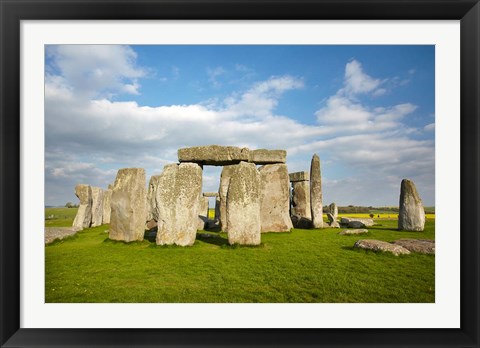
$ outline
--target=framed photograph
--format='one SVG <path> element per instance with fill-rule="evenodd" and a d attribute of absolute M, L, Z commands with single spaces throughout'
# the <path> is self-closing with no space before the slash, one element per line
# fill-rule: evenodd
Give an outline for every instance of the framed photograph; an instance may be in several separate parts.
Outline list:
<path fill-rule="evenodd" d="M 1 93 L 0 202 L 1 244 L 0 343 L 2 347 L 45 346 L 398 346 L 479 347 L 479 241 L 478 234 L 480 5 L 477 1 L 324 1 L 121 1 L 1 1 Z M 172 221 L 188 221 L 180 229 Z"/>

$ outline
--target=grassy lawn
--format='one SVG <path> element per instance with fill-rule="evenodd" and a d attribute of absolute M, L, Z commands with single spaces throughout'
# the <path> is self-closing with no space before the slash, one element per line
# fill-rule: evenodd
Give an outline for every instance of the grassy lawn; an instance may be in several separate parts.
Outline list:
<path fill-rule="evenodd" d="M 108 225 L 87 229 L 74 236 L 45 247 L 46 277 L 45 292 L 46 302 L 187 302 L 331 302 L 435 302 L 435 256 L 414 254 L 396 257 L 388 254 L 369 252 L 351 248 L 356 240 L 366 238 L 390 241 L 401 238 L 416 238 L 435 239 L 434 220 L 428 219 L 425 232 L 396 232 L 397 222 L 393 220 L 376 220 L 379 226 L 369 227 L 370 233 L 363 236 L 341 236 L 338 229 L 308 230 L 295 229 L 290 233 L 276 233 L 262 234 L 262 245 L 255 247 L 228 246 L 226 233 L 207 232 L 215 237 L 206 238 L 199 235 L 194 247 L 158 246 L 152 241 L 146 240 L 129 244 L 109 240 L 106 232 Z"/>

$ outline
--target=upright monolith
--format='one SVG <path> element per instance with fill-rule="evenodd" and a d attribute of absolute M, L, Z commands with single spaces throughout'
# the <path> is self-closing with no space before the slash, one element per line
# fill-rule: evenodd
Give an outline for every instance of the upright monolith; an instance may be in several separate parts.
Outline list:
<path fill-rule="evenodd" d="M 80 202 L 78 210 L 73 223 L 74 228 L 79 230 L 90 227 L 92 219 L 92 191 L 90 186 L 85 184 L 79 184 L 75 186 L 75 195 L 79 198 Z"/>
<path fill-rule="evenodd" d="M 221 230 L 224 232 L 228 232 L 227 213 L 226 214 L 227 195 L 228 189 L 232 173 L 233 173 L 236 165 L 227 165 L 229 166 L 224 166 L 221 173 L 219 189 L 219 207 L 218 211 Z"/>
<path fill-rule="evenodd" d="M 423 231 L 425 222 L 425 213 L 423 205 L 415 185 L 412 180 L 403 179 L 401 183 L 400 200 L 399 205 L 398 228 L 399 230 L 410 231 Z"/>
<path fill-rule="evenodd" d="M 182 246 L 194 245 L 198 225 L 199 205 L 202 188 L 202 168 L 196 163 L 167 164 L 159 178 L 158 188 L 156 193 L 158 210 L 158 230 L 156 238 L 156 244 L 161 245 L 169 245 L 174 244 Z"/>
<path fill-rule="evenodd" d="M 111 211 L 111 201 L 112 189 L 110 188 L 104 191 L 103 204 L 103 224 L 108 224 L 110 223 Z"/>
<path fill-rule="evenodd" d="M 147 208 L 147 214 L 146 221 L 150 221 L 153 220 L 157 221 L 159 220 L 158 215 L 158 209 L 157 202 L 156 193 L 158 189 L 159 181 L 159 175 L 155 175 L 150 177 L 147 193 L 147 202 L 146 200 Z"/>
<path fill-rule="evenodd" d="M 286 164 L 268 164 L 259 168 L 260 178 L 260 208 L 261 232 L 289 232 L 293 227 L 289 211 L 290 191 L 288 170 Z"/>
<path fill-rule="evenodd" d="M 99 187 L 91 187 L 92 193 L 92 220 L 91 227 L 96 227 L 101 225 L 103 221 L 103 210 L 104 190 Z"/>
<path fill-rule="evenodd" d="M 146 183 L 145 170 L 142 168 L 125 168 L 118 171 L 112 191 L 111 204 L 111 214 L 109 234 L 110 239 L 123 241 L 127 242 L 143 240 L 145 229 L 146 205 Z"/>
<path fill-rule="evenodd" d="M 254 163 L 241 162 L 237 165 L 232 165 L 226 200 L 226 212 L 228 231 L 228 238 L 229 244 L 256 245 L 260 244 L 261 240 L 260 198 L 260 175 Z"/>
<path fill-rule="evenodd" d="M 310 190 L 311 208 L 312 222 L 313 228 L 323 228 L 323 205 L 321 175 L 320 163 L 320 159 L 318 155 L 314 154 L 311 161 L 310 176 Z"/>

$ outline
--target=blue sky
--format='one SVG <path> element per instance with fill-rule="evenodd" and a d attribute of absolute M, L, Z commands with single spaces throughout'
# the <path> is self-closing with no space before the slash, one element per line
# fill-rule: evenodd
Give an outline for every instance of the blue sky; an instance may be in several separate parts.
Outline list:
<path fill-rule="evenodd" d="M 122 46 L 116 45 L 52 45 L 46 47 L 45 90 L 45 205 L 59 205 L 78 201 L 74 194 L 74 184 L 83 183 L 104 187 L 113 182 L 118 169 L 126 167 L 144 167 L 148 176 L 161 173 L 163 165 L 177 161 L 176 150 L 182 147 L 214 144 L 244 146 L 251 148 L 286 149 L 289 171 L 309 170 L 310 159 L 315 152 L 320 156 L 322 165 L 324 204 L 388 206 L 397 205 L 401 180 L 408 177 L 415 182 L 425 205 L 434 205 L 435 73 L 435 46 L 396 46 L 266 45 L 251 46 L 237 45 Z M 204 167 L 204 191 L 217 191 L 221 167 Z"/>

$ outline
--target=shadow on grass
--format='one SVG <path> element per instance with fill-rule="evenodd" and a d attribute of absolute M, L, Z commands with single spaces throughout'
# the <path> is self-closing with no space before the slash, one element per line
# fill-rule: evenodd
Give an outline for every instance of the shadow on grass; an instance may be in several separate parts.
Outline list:
<path fill-rule="evenodd" d="M 217 234 L 207 233 L 197 233 L 196 239 L 201 241 L 207 243 L 219 246 L 228 246 L 228 239 L 224 238 Z"/>

